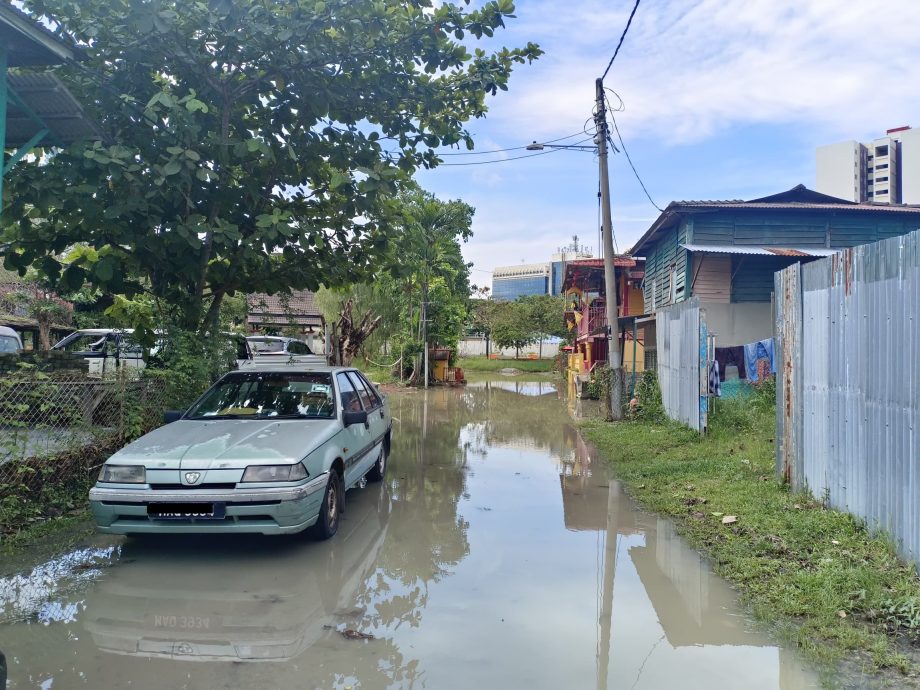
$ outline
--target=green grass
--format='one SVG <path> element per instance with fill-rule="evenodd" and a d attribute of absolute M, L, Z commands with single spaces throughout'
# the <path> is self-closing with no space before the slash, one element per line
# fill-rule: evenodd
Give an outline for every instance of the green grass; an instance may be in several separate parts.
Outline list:
<path fill-rule="evenodd" d="M 463 368 L 464 372 L 496 372 L 504 368 L 514 368 L 527 373 L 550 372 L 554 370 L 554 359 L 531 360 L 525 359 L 489 359 L 485 357 L 466 357 L 458 360 L 457 366 Z"/>
<path fill-rule="evenodd" d="M 871 673 L 884 669 L 911 676 L 899 678 L 898 684 L 915 682 L 920 665 L 908 648 L 920 642 L 920 580 L 912 567 L 899 560 L 887 539 L 871 536 L 860 522 L 847 514 L 828 509 L 808 494 L 792 494 L 774 479 L 775 409 L 767 397 L 756 394 L 747 400 L 721 401 L 711 420 L 711 432 L 706 438 L 674 423 L 623 422 L 615 425 L 593 420 L 583 425 L 586 435 L 613 465 L 618 477 L 647 509 L 671 517 L 687 540 L 709 556 L 716 571 L 732 583 L 757 617 L 774 625 L 782 636 L 796 643 L 809 660 L 828 663 L 847 658 Z M 722 516 L 738 516 L 734 525 L 722 525 Z"/>

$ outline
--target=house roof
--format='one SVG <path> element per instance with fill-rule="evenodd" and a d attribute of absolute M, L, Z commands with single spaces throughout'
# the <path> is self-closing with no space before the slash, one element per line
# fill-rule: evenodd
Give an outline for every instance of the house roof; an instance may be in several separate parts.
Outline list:
<path fill-rule="evenodd" d="M 822 248 L 786 248 L 755 246 L 733 245 L 714 245 L 680 244 L 681 247 L 691 252 L 749 255 L 783 256 L 792 257 L 823 257 L 835 254 L 839 250 Z"/>
<path fill-rule="evenodd" d="M 271 295 L 264 293 L 254 293 L 247 296 L 248 314 L 247 322 L 253 325 L 270 325 L 277 326 L 300 325 L 306 326 L 313 325 L 322 325 L 324 320 L 321 310 L 316 306 L 314 292 L 303 290 L 284 295 L 280 294 Z"/>
<path fill-rule="evenodd" d="M 769 196 L 751 200 L 694 200 L 672 201 L 628 253 L 635 255 L 641 254 L 646 245 L 660 230 L 670 227 L 678 222 L 683 215 L 729 209 L 743 211 L 763 210 L 834 211 L 899 215 L 903 217 L 906 213 L 920 219 L 920 205 L 900 205 L 864 202 L 855 202 L 826 195 L 807 188 L 801 184 L 789 190 Z"/>
<path fill-rule="evenodd" d="M 51 73 L 8 74 L 9 87 L 20 97 L 26 108 L 21 107 L 15 100 L 8 102 L 6 141 L 8 147 L 22 147 L 47 126 L 52 136 L 58 144 L 69 144 L 82 137 L 102 136 L 98 129 L 85 115 L 81 106 L 58 78 Z M 31 114 L 37 115 L 37 121 Z"/>
<path fill-rule="evenodd" d="M 565 274 L 562 287 L 564 292 L 576 282 L 585 283 L 589 281 L 590 285 L 582 285 L 582 289 L 597 289 L 603 282 L 604 259 L 600 258 L 569 260 L 565 265 Z M 644 260 L 635 258 L 629 255 L 616 255 L 614 259 L 614 267 L 622 269 L 632 269 Z M 629 278 L 635 278 L 634 271 L 629 271 Z"/>
<path fill-rule="evenodd" d="M 56 65 L 80 57 L 78 50 L 71 44 L 58 37 L 44 25 L 8 3 L 0 3 L 0 43 L 5 44 L 8 50 L 8 67 Z"/>

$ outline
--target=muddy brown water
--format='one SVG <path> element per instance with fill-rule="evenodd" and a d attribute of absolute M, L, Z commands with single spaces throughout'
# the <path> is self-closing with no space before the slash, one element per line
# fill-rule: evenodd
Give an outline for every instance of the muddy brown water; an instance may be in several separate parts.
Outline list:
<path fill-rule="evenodd" d="M 754 688 L 793 690 L 818 686 L 817 676 L 753 624 L 738 607 L 734 592 L 677 536 L 669 523 L 637 510 L 577 434 L 565 405 L 549 382 L 483 381 L 465 388 L 393 393 L 394 447 L 386 481 L 349 492 L 340 532 L 330 541 L 246 537 L 125 540 L 99 537 L 50 561 L 0 577 L 0 649 L 6 657 L 9 688 L 56 690 L 75 688 L 429 688 L 433 689 Z"/>

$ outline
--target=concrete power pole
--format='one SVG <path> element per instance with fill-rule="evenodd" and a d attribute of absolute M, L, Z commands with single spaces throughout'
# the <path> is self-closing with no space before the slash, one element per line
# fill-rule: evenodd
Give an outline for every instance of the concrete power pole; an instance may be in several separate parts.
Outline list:
<path fill-rule="evenodd" d="M 618 311 L 618 288 L 615 276 L 610 194 L 609 189 L 606 112 L 603 79 L 599 77 L 596 81 L 596 119 L 600 182 L 605 283 L 609 365 L 611 374 L 610 397 L 610 419 L 617 422 L 623 418 L 623 377 L 619 344 Z"/>

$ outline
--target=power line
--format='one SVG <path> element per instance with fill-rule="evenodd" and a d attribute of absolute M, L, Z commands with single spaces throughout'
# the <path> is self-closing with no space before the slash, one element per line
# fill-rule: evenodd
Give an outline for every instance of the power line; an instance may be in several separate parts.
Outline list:
<path fill-rule="evenodd" d="M 455 163 L 443 163 L 435 167 L 464 166 L 486 165 L 491 164 L 502 163 L 554 153 L 565 150 L 571 150 L 564 147 L 560 147 L 527 155 L 515 156 L 507 158 L 488 161 L 479 161 Z M 591 140 L 585 139 L 572 144 L 575 146 Z"/>
<path fill-rule="evenodd" d="M 438 156 L 457 156 L 480 155 L 484 155 L 503 152 L 527 149 L 527 145 L 520 146 L 480 151 L 456 152 L 439 152 L 435 154 Z M 541 143 L 553 143 L 561 141 L 585 134 L 588 132 L 581 131 L 559 138 L 546 141 Z"/>
<path fill-rule="evenodd" d="M 629 16 L 628 20 L 617 45 L 615 51 L 608 64 L 601 78 L 601 79 L 605 78 L 610 70 L 613 63 L 623 43 L 639 4 L 640 0 L 636 0 L 635 4 Z"/>

